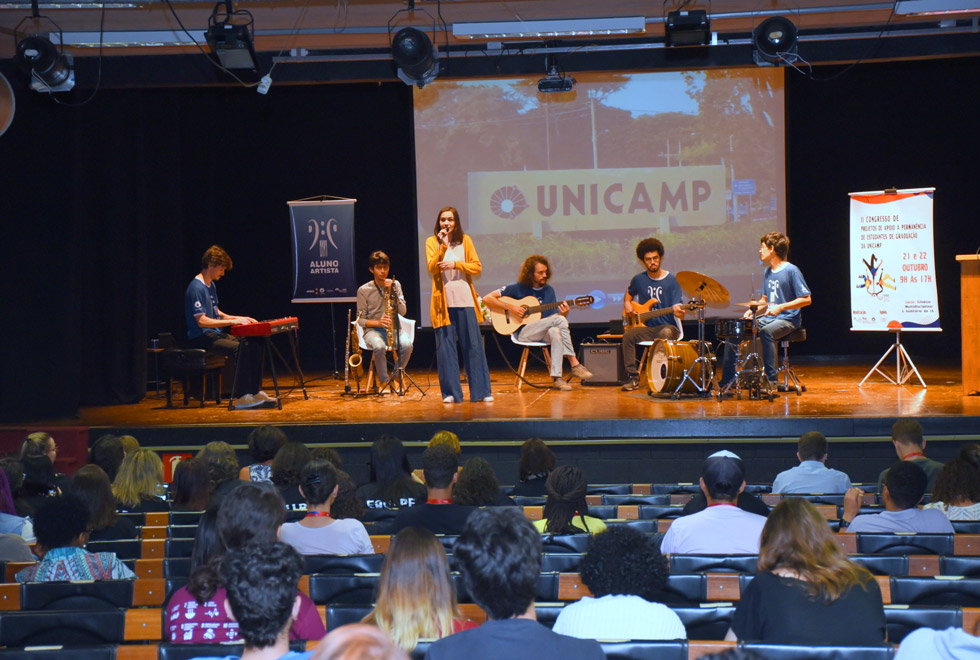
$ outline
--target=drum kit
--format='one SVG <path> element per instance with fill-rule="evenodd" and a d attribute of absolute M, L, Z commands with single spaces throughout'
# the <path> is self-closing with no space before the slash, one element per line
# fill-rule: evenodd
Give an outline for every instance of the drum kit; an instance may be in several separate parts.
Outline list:
<path fill-rule="evenodd" d="M 680 271 L 675 276 L 683 292 L 692 297 L 686 308 L 696 310 L 698 335 L 696 340 L 655 340 L 651 346 L 647 369 L 650 396 L 668 395 L 674 400 L 683 394 L 706 397 L 711 395 L 716 358 L 709 342 L 705 340 L 705 308 L 708 303 L 727 304 L 730 300 L 730 293 L 721 283 L 705 275 L 692 271 Z M 739 399 L 743 387 L 749 390 L 750 398 L 768 398 L 772 402 L 774 395 L 764 374 L 763 363 L 758 350 L 758 317 L 766 308 L 766 302 L 752 300 L 735 306 L 752 309 L 752 318 L 718 319 L 715 326 L 716 336 L 721 341 L 732 340 L 736 347 L 736 374 L 732 381 L 717 394 L 719 402 L 731 389 Z M 752 352 L 742 355 L 751 346 Z"/>

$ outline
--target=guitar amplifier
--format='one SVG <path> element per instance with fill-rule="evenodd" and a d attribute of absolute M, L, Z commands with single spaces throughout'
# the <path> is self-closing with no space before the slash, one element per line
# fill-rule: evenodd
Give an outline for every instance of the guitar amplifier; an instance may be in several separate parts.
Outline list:
<path fill-rule="evenodd" d="M 582 383 L 588 385 L 619 385 L 626 381 L 625 365 L 623 365 L 621 344 L 615 343 L 596 343 L 594 344 L 580 344 L 579 359 L 595 376 L 591 379 Z"/>

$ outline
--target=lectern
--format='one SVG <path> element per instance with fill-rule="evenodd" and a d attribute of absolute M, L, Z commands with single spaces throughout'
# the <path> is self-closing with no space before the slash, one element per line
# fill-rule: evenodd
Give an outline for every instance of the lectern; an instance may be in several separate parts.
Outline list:
<path fill-rule="evenodd" d="M 956 255 L 957 260 L 961 265 L 961 329 L 963 394 L 966 395 L 973 391 L 980 390 L 980 345 L 976 342 L 980 336 L 980 280 L 980 254 Z"/>

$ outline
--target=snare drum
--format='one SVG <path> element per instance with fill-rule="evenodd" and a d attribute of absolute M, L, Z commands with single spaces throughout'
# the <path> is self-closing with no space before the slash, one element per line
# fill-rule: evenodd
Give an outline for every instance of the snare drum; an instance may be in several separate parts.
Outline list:
<path fill-rule="evenodd" d="M 742 338 L 751 335 L 752 323 L 752 319 L 738 318 L 729 318 L 727 319 L 717 319 L 715 323 L 715 334 L 718 339 L 737 338 Z"/>
<path fill-rule="evenodd" d="M 700 384 L 702 376 L 702 367 L 706 365 L 707 371 L 705 383 L 710 383 L 714 372 L 711 363 L 713 356 L 709 345 L 705 342 L 705 355 L 708 359 L 708 364 L 700 363 L 695 364 L 698 357 L 698 341 L 675 341 L 656 339 L 651 348 L 647 373 L 649 386 L 652 391 L 660 393 L 673 393 L 683 383 L 679 391 L 683 393 L 693 393 L 697 390 L 690 381 L 684 379 L 684 371 L 689 369 L 691 379 Z"/>

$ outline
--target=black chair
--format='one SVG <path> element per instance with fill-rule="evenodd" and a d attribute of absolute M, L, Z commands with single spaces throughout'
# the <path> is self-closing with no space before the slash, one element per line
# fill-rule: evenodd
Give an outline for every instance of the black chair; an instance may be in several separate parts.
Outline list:
<path fill-rule="evenodd" d="M 641 505 L 638 507 L 639 519 L 651 519 L 674 518 L 680 517 L 683 511 L 684 506 L 665 504 L 667 505 Z"/>
<path fill-rule="evenodd" d="M 857 553 L 861 554 L 918 555 L 926 554 L 935 555 L 949 555 L 954 554 L 952 534 L 906 534 L 884 533 L 856 533 Z"/>
<path fill-rule="evenodd" d="M 605 505 L 662 505 L 670 504 L 670 498 L 669 494 L 656 494 L 644 495 L 629 494 L 625 495 L 602 495 L 602 503 Z"/>
<path fill-rule="evenodd" d="M 169 577 L 165 578 L 165 603 L 169 602 L 172 595 L 178 590 L 186 585 L 188 581 L 188 576 L 182 576 L 180 577 Z"/>
<path fill-rule="evenodd" d="M 436 535 L 442 544 L 444 549 L 447 554 L 452 553 L 455 544 L 457 539 L 458 539 L 458 535 Z"/>
<path fill-rule="evenodd" d="M 537 588 L 535 600 L 549 602 L 558 600 L 559 586 L 559 575 L 556 571 L 551 573 L 540 573 L 537 582 Z"/>
<path fill-rule="evenodd" d="M 758 555 L 688 555 L 676 554 L 670 556 L 670 573 L 726 572 L 749 573 L 755 573 Z"/>
<path fill-rule="evenodd" d="M 910 577 L 897 577 L 891 579 L 891 604 L 924 605 L 956 605 L 962 607 L 980 607 L 980 579 L 976 578 Z"/>
<path fill-rule="evenodd" d="M 304 574 L 340 574 L 363 573 L 379 573 L 384 559 L 384 554 L 374 554 L 372 555 L 304 555 Z"/>
<path fill-rule="evenodd" d="M 608 660 L 688 660 L 688 640 L 670 640 L 668 641 L 649 641 L 599 642 Z"/>
<path fill-rule="evenodd" d="M 751 643 L 741 643 L 739 647 L 754 651 L 767 660 L 890 660 L 893 656 L 893 647 L 889 644 L 883 644 L 879 646 L 855 647 L 843 646 L 809 646 Z"/>
<path fill-rule="evenodd" d="M 145 512 L 116 512 L 117 517 L 128 519 L 134 526 L 139 527 L 143 526 L 145 523 Z"/>
<path fill-rule="evenodd" d="M 592 495 L 600 494 L 601 495 L 610 495 L 619 494 L 624 495 L 632 493 L 632 484 L 595 484 L 587 487 L 587 494 Z"/>
<path fill-rule="evenodd" d="M 961 628 L 963 624 L 962 609 L 956 606 L 909 606 L 885 605 L 884 609 L 887 629 L 887 638 L 889 642 L 898 644 L 906 635 L 919 628 L 924 627 L 941 630 L 951 627 Z"/>
<path fill-rule="evenodd" d="M 332 604 L 325 607 L 326 629 L 329 632 L 341 626 L 353 623 L 358 623 L 371 612 L 372 606 L 368 604 L 363 605 L 343 604 Z"/>
<path fill-rule="evenodd" d="M 900 576 L 904 576 L 908 575 L 909 567 L 909 559 L 907 555 L 900 556 L 896 555 L 852 555 L 847 558 L 865 568 L 875 575 Z"/>
<path fill-rule="evenodd" d="M 980 521 L 951 521 L 955 533 L 962 534 L 980 534 Z"/>
<path fill-rule="evenodd" d="M 566 604 L 560 602 L 552 603 L 541 602 L 541 603 L 535 602 L 535 610 L 538 623 L 553 629 L 554 623 Z"/>
<path fill-rule="evenodd" d="M 571 573 L 578 572 L 578 568 L 584 554 L 580 553 L 544 553 L 541 557 L 541 572 L 546 573 L 550 572 L 567 573 Z"/>
<path fill-rule="evenodd" d="M 195 536 L 198 528 L 198 524 L 169 524 L 167 530 L 168 538 L 183 539 L 193 539 Z"/>
<path fill-rule="evenodd" d="M 582 553 L 587 552 L 590 534 L 582 534 L 569 534 L 565 535 L 555 534 L 542 535 L 543 553 Z"/>
<path fill-rule="evenodd" d="M 645 520 L 612 520 L 606 521 L 607 527 L 618 526 L 627 526 L 647 534 L 656 534 L 658 529 L 657 520 L 655 519 L 647 519 Z"/>
<path fill-rule="evenodd" d="M 191 571 L 191 557 L 176 557 L 174 558 L 165 558 L 163 561 L 163 570 L 164 578 L 188 578 Z"/>
<path fill-rule="evenodd" d="M 25 583 L 21 585 L 21 610 L 92 610 L 126 608 L 132 606 L 134 587 L 134 580 L 101 580 L 92 582 L 39 582 Z"/>
<path fill-rule="evenodd" d="M 670 608 L 679 616 L 687 631 L 688 639 L 707 640 L 723 640 L 731 626 L 731 621 L 734 615 L 735 606 L 730 604 L 720 604 L 716 606 L 709 604 L 701 604 L 700 606 L 684 607 L 674 607 Z"/>
<path fill-rule="evenodd" d="M 336 604 L 342 604 L 365 605 L 373 603 L 380 575 L 352 575 L 314 574 L 309 577 L 309 596 L 317 605 Z"/>
<path fill-rule="evenodd" d="M 226 356 L 214 353 L 210 353 L 203 349 L 183 349 L 178 347 L 171 333 L 160 333 L 158 337 L 160 347 L 164 349 L 162 353 L 163 367 L 167 382 L 167 408 L 173 408 L 173 384 L 175 379 L 181 380 L 184 397 L 184 406 L 188 404 L 190 396 L 192 380 L 200 385 L 200 406 L 203 407 L 208 377 L 211 376 L 216 405 L 221 405 L 221 372 L 227 360 Z"/>
<path fill-rule="evenodd" d="M 546 502 L 546 497 L 542 496 L 541 497 L 535 496 L 513 496 L 512 498 L 517 506 L 543 506 Z"/>
<path fill-rule="evenodd" d="M 0 651 L 4 660 L 78 660 L 82 658 L 86 660 L 116 660 L 116 645 L 81 645 L 58 648 L 42 648 L 32 647 L 28 649 L 14 649 L 8 648 Z"/>
<path fill-rule="evenodd" d="M 158 660 L 189 660 L 200 657 L 209 657 L 217 655 L 224 656 L 231 655 L 240 656 L 244 651 L 244 644 L 194 644 L 172 643 L 161 643 L 158 647 Z M 306 642 L 302 640 L 290 641 L 290 651 L 303 652 L 306 648 Z"/>
<path fill-rule="evenodd" d="M 588 508 L 588 515 L 605 520 L 615 518 L 617 517 L 617 505 L 611 505 L 603 504 L 601 505 L 590 505 Z"/>
<path fill-rule="evenodd" d="M 169 521 L 171 525 L 196 525 L 198 524 L 203 513 L 203 511 L 171 511 L 169 515 Z"/>
<path fill-rule="evenodd" d="M 703 573 L 696 574 L 678 574 L 668 576 L 667 582 L 660 594 L 655 595 L 654 600 L 673 606 L 697 605 L 705 600 L 706 586 L 706 578 Z"/>
<path fill-rule="evenodd" d="M 141 558 L 142 548 L 142 543 L 140 539 L 126 539 L 124 540 L 100 541 L 90 541 L 85 547 L 86 550 L 93 553 L 102 552 L 110 552 L 115 553 L 120 560 L 133 560 Z"/>
<path fill-rule="evenodd" d="M 180 557 L 191 557 L 194 543 L 194 538 L 188 538 L 167 538 L 165 545 L 165 557 L 169 558 Z"/>
<path fill-rule="evenodd" d="M 125 620 L 126 610 L 122 609 L 84 611 L 68 610 L 5 611 L 0 612 L 0 646 L 15 647 L 29 646 L 118 644 L 124 641 Z"/>
<path fill-rule="evenodd" d="M 980 556 L 959 556 L 949 555 L 940 557 L 940 574 L 946 576 L 980 577 Z"/>

